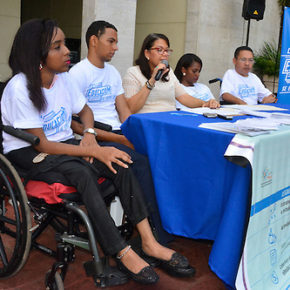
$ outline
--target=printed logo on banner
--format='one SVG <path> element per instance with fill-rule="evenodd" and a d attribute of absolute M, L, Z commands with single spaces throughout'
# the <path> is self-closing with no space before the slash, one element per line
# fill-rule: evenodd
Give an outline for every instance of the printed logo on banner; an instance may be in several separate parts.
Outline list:
<path fill-rule="evenodd" d="M 290 33 L 289 26 L 290 28 L 289 22 L 290 24 L 290 11 L 289 7 L 285 7 L 284 16 L 282 42 L 281 52 L 280 65 L 279 79 L 278 94 L 278 102 L 282 104 L 290 104 L 290 36 L 289 38 Z"/>
<path fill-rule="evenodd" d="M 263 171 L 263 180 L 261 184 L 261 187 L 264 187 L 272 183 L 272 172 L 269 168 L 265 168 Z"/>
<path fill-rule="evenodd" d="M 285 77 L 285 81 L 288 85 L 290 82 L 290 59 L 286 59 L 284 65 L 282 72 L 282 74 L 283 74 L 287 75 Z"/>

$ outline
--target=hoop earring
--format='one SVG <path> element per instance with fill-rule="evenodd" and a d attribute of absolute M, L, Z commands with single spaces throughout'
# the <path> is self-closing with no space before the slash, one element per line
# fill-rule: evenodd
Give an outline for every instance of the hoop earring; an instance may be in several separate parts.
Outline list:
<path fill-rule="evenodd" d="M 43 67 L 41 63 L 40 62 L 39 68 L 40 72 L 43 68 Z"/>

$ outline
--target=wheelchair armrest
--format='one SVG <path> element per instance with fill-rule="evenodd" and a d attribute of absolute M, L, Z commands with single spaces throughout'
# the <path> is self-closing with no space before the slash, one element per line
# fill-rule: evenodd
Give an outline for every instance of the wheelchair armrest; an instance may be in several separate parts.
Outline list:
<path fill-rule="evenodd" d="M 214 78 L 214 79 L 209 80 L 209 84 L 211 84 L 216 82 L 220 82 L 221 85 L 222 79 L 218 78 Z"/>
<path fill-rule="evenodd" d="M 7 133 L 8 134 L 23 140 L 33 145 L 38 145 L 40 141 L 40 139 L 36 136 L 20 129 L 15 129 L 14 127 L 5 125 L 1 125 L 3 131 Z"/>
<path fill-rule="evenodd" d="M 110 132 L 111 130 L 112 132 L 112 126 L 98 121 L 94 121 L 94 126 L 95 128 Z M 78 122 L 81 123 L 80 118 L 77 116 L 73 116 L 72 118 L 73 120 Z"/>

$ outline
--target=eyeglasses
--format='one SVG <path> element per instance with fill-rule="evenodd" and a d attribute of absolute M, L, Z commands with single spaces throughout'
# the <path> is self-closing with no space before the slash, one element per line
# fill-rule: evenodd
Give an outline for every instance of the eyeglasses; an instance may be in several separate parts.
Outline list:
<path fill-rule="evenodd" d="M 237 60 L 244 63 L 248 62 L 252 64 L 254 64 L 255 60 L 252 58 L 249 59 L 245 58 L 241 58 Z"/>
<path fill-rule="evenodd" d="M 149 49 L 152 50 L 156 50 L 158 54 L 163 55 L 165 52 L 167 55 L 171 55 L 173 51 L 173 50 L 169 48 L 167 49 L 165 49 L 161 47 L 153 47 Z"/>

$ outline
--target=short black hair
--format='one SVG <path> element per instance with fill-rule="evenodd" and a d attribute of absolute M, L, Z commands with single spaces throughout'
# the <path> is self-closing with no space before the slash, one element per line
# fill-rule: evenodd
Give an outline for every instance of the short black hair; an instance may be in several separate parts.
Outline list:
<path fill-rule="evenodd" d="M 86 34 L 86 42 L 88 49 L 89 47 L 89 43 L 90 37 L 94 35 L 99 38 L 101 35 L 105 33 L 105 29 L 108 28 L 115 29 L 113 30 L 118 31 L 116 27 L 112 24 L 108 22 L 101 20 L 99 21 L 94 21 L 88 28 Z"/>
<path fill-rule="evenodd" d="M 254 54 L 252 49 L 250 47 L 246 46 L 241 46 L 237 48 L 234 53 L 234 57 L 237 59 L 240 52 L 245 50 L 248 51 L 252 52 L 252 54 Z"/>
<path fill-rule="evenodd" d="M 181 82 L 182 80 L 183 75 L 182 74 L 182 67 L 186 68 L 186 69 L 188 68 L 195 62 L 199 63 L 202 70 L 202 60 L 196 55 L 192 53 L 186 53 L 188 54 L 184 54 L 179 60 L 174 71 L 175 74 L 178 80 Z"/>

